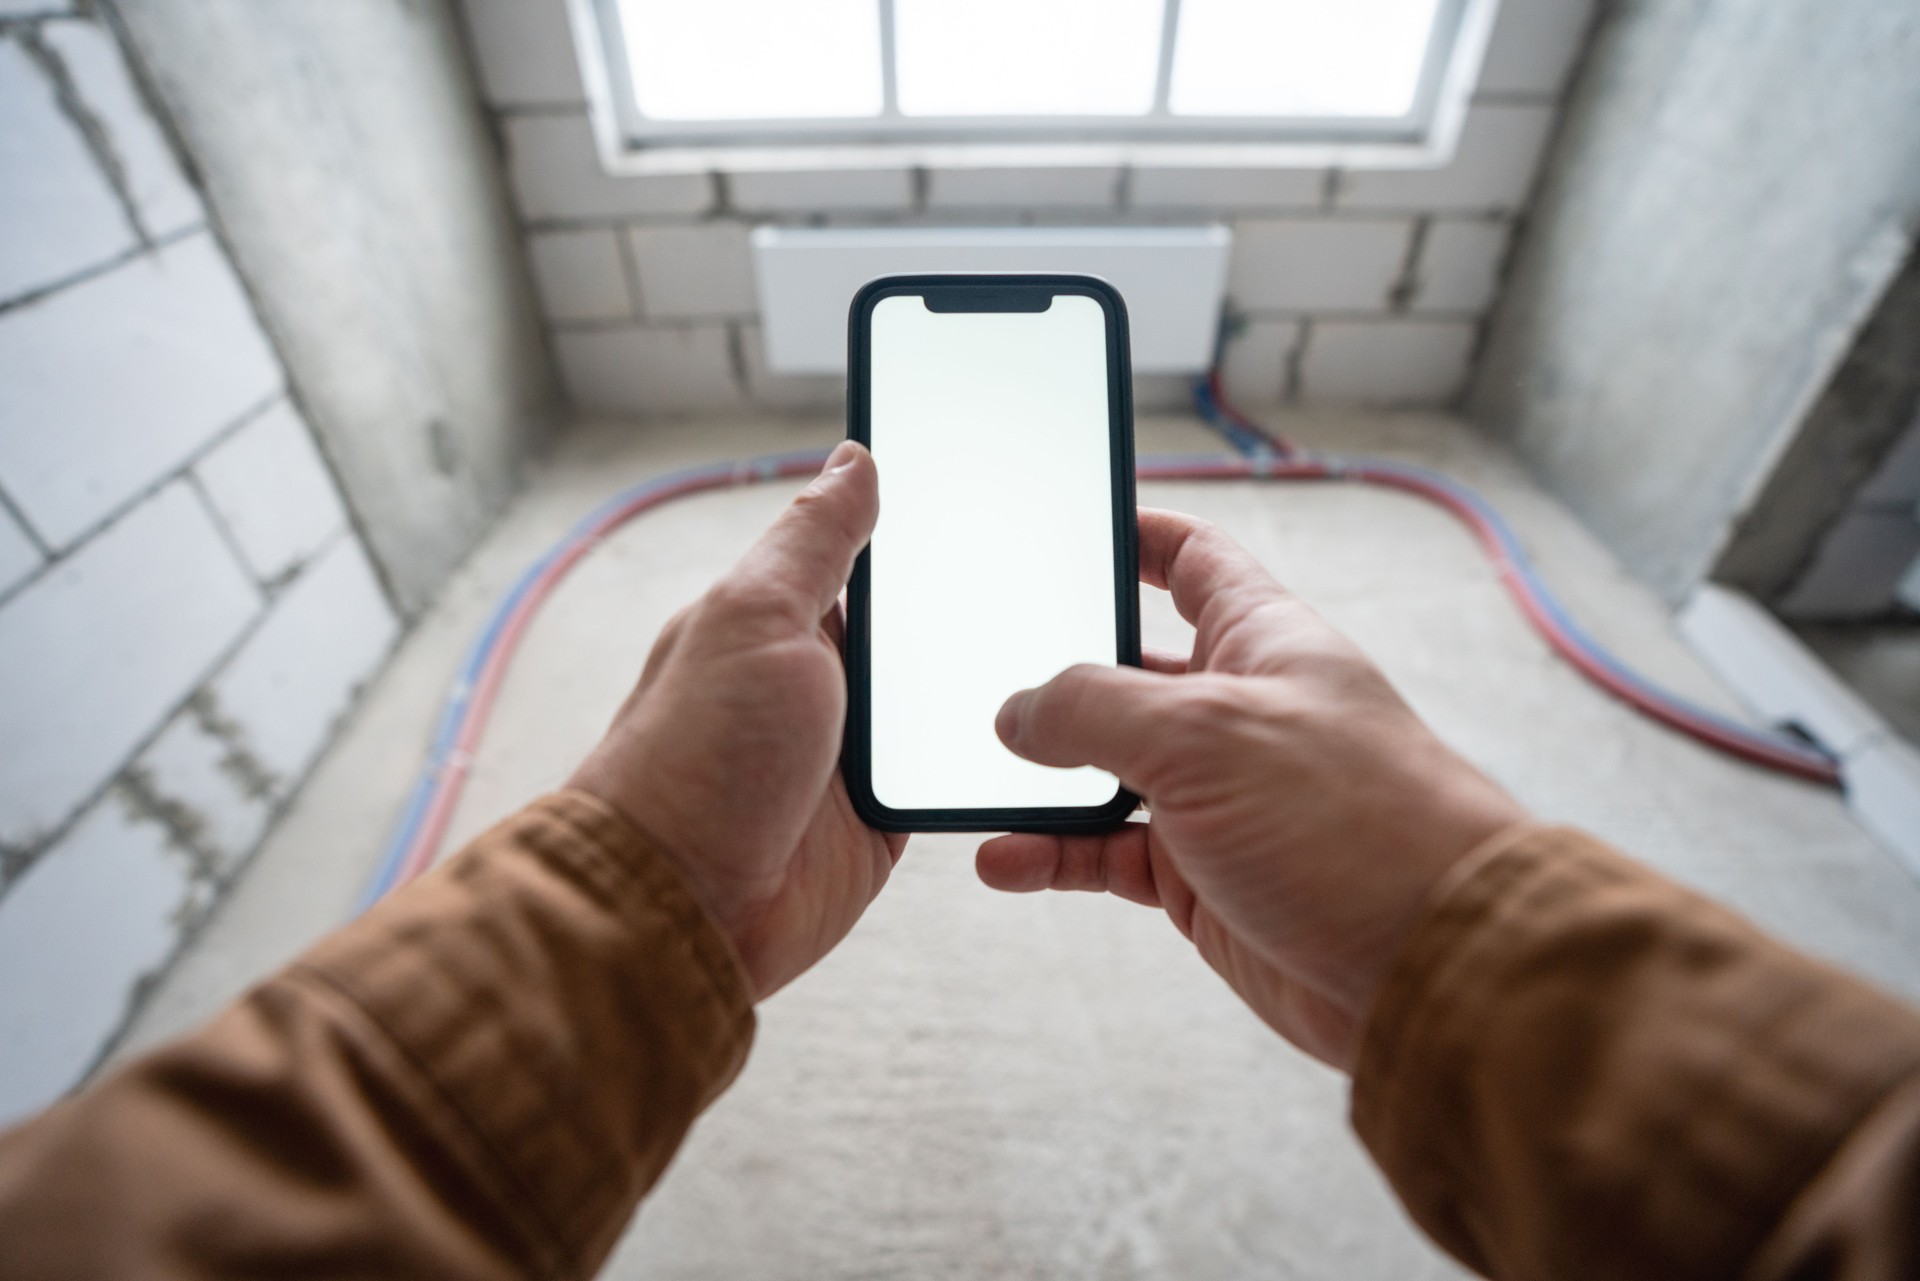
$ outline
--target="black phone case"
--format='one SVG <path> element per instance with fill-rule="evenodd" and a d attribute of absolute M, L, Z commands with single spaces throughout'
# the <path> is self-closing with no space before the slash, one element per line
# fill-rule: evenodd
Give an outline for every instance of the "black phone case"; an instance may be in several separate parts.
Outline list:
<path fill-rule="evenodd" d="M 900 294 L 924 295 L 931 311 L 1043 311 L 1055 294 L 1078 294 L 1096 298 L 1107 316 L 1108 384 L 1115 556 L 1115 599 L 1120 663 L 1140 666 L 1138 543 L 1129 340 L 1126 307 L 1118 292 L 1104 280 L 1080 275 L 980 273 L 882 277 L 867 284 L 854 296 L 849 315 L 848 438 L 870 446 L 869 324 L 872 307 L 883 297 Z M 872 791 L 870 725 L 870 610 L 869 551 L 861 551 L 849 582 L 846 645 L 849 705 L 841 768 L 854 810 L 872 829 L 893 832 L 959 831 L 1100 832 L 1116 827 L 1138 806 L 1139 798 L 1122 787 L 1108 803 L 1090 807 L 900 810 L 881 804 Z"/>

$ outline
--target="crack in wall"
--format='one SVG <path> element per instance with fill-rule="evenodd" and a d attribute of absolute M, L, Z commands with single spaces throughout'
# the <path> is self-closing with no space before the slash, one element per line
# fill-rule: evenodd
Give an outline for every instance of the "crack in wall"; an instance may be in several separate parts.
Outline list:
<path fill-rule="evenodd" d="M 52 86 L 57 107 L 80 134 L 142 249 L 150 250 L 156 247 L 155 239 L 142 218 L 125 163 L 106 123 L 86 102 L 63 57 L 45 41 L 38 22 L 22 25 L 12 32 L 25 53 L 36 64 Z"/>
<path fill-rule="evenodd" d="M 284 781 L 255 754 L 240 723 L 221 712 L 217 697 L 210 688 L 202 688 L 188 699 L 186 706 L 198 726 L 221 744 L 223 750 L 218 766 L 246 797 L 270 804 L 277 802 Z"/>
<path fill-rule="evenodd" d="M 427 423 L 426 432 L 431 466 L 436 473 L 445 478 L 451 479 L 457 476 L 462 461 L 458 435 L 444 418 L 436 416 Z"/>
<path fill-rule="evenodd" d="M 1431 215 L 1419 215 L 1412 224 L 1407 249 L 1397 277 L 1389 289 L 1387 299 L 1389 312 L 1396 314 L 1405 314 L 1418 298 L 1423 285 L 1421 274 L 1425 249 L 1433 221 Z"/>
<path fill-rule="evenodd" d="M 210 824 L 206 816 L 190 804 L 163 791 L 147 766 L 138 763 L 125 770 L 112 793 L 131 823 L 150 822 L 162 828 L 168 850 L 180 857 L 187 867 L 186 892 L 170 914 L 170 922 L 183 937 L 202 920 L 222 888 L 225 878 L 220 856 L 208 843 Z"/>
<path fill-rule="evenodd" d="M 1290 405 L 1299 403 L 1303 393 L 1303 364 L 1312 332 L 1313 320 L 1309 317 L 1300 320 L 1296 339 L 1285 356 L 1282 392 L 1282 403 Z"/>
<path fill-rule="evenodd" d="M 186 861 L 188 875 L 184 894 L 168 915 L 175 937 L 165 956 L 128 982 L 120 1015 L 76 1081 L 87 1082 L 106 1064 L 123 1041 L 137 1016 L 178 958 L 208 920 L 227 882 L 216 859 L 185 833 L 189 830 L 205 831 L 205 820 L 191 806 L 163 795 L 143 766 L 130 766 L 108 791 L 132 823 L 154 823 L 164 831 L 168 850 Z"/>
<path fill-rule="evenodd" d="M 727 354 L 731 375 L 742 396 L 750 395 L 751 381 L 745 343 L 739 322 L 729 321 L 725 328 Z"/>
<path fill-rule="evenodd" d="M 0 842 L 0 900 L 4 895 L 35 860 L 40 844 L 38 840 L 31 838 L 24 843 Z"/>

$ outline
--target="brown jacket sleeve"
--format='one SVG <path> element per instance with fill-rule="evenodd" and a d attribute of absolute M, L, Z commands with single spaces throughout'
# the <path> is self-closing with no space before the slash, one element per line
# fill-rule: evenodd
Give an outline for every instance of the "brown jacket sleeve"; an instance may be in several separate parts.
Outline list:
<path fill-rule="evenodd" d="M 546 798 L 484 835 L 447 865 L 326 940 L 197 1033 L 133 1063 L 0 1138 L 0 1276 L 40 1278 L 300 1275 L 495 1278 L 593 1274 L 700 1110 L 737 1074 L 752 1036 L 752 1012 L 737 960 L 669 864 L 608 806 L 576 792 Z"/>
<path fill-rule="evenodd" d="M 1770 939 L 1742 920 L 1575 832 L 1534 827 L 1498 837 L 1451 874 L 1394 961 L 1369 1021 L 1353 1086 L 1353 1123 L 1418 1223 L 1465 1264 L 1496 1278 L 1705 1277 L 1877 1279 L 1920 1276 L 1920 1013 Z"/>

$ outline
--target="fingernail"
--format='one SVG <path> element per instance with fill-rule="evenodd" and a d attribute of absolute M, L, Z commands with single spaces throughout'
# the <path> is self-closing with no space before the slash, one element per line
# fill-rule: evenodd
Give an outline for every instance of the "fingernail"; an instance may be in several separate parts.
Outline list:
<path fill-rule="evenodd" d="M 1021 730 L 1027 704 L 1032 694 L 1032 690 L 1021 690 L 1009 696 L 997 714 L 995 724 L 996 732 L 1003 742 L 1009 744 L 1016 741 Z"/>
<path fill-rule="evenodd" d="M 858 448 L 852 440 L 843 440 L 834 449 L 829 456 L 823 469 L 823 474 L 841 471 L 852 464 L 857 456 Z"/>

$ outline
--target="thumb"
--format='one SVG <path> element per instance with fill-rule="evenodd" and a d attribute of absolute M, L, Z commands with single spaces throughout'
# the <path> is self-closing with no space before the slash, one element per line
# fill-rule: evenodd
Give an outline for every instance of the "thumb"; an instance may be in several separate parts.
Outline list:
<path fill-rule="evenodd" d="M 1004 744 L 1016 754 L 1040 764 L 1061 767 L 1092 765 L 1136 784 L 1144 775 L 1180 678 L 1127 667 L 1083 665 L 1073 666 L 1039 688 L 1017 692 L 1008 699 L 996 717 L 996 730 Z"/>
<path fill-rule="evenodd" d="M 809 623 L 816 622 L 835 602 L 850 575 L 855 558 L 870 539 L 879 514 L 878 474 L 871 454 L 859 444 L 847 439 L 834 449 L 818 477 L 796 498 L 737 565 L 732 575 L 738 585 L 765 592 L 768 597 L 791 602 Z"/>

